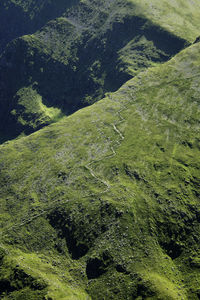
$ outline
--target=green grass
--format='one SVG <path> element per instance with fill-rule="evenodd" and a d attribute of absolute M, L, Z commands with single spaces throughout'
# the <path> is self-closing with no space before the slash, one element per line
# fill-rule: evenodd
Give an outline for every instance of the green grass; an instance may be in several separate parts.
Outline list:
<path fill-rule="evenodd" d="M 62 114 L 68 115 L 83 107 L 91 104 L 103 98 L 107 92 L 114 92 L 129 79 L 152 66 L 165 62 L 197 38 L 199 27 L 199 4 L 197 0 L 192 2 L 184 1 L 178 4 L 174 1 L 133 1 L 70 1 L 43 1 L 39 4 L 34 1 L 4 1 L 0 7 L 2 45 L 0 64 L 0 72 L 2 77 L 1 84 L 0 116 L 1 120 L 0 129 L 0 138 L 3 142 L 9 137 L 16 137 L 24 133 L 29 133 L 37 130 L 53 121 L 58 120 Z M 37 105 L 37 117 L 33 108 L 36 98 L 32 96 L 35 91 L 40 98 L 42 107 Z M 7 25 L 8 14 L 13 16 L 9 32 Z M 24 103 L 18 105 L 18 100 Z"/>
<path fill-rule="evenodd" d="M 200 116 L 199 105 L 199 75 L 200 59 L 199 54 L 200 44 L 195 44 L 181 52 L 167 63 L 149 69 L 129 81 L 116 92 L 107 94 L 106 98 L 34 133 L 30 136 L 7 142 L 0 146 L 1 224 L 2 247 L 8 251 L 3 262 L 1 280 L 6 279 L 6 260 L 12 260 L 13 267 L 17 263 L 27 274 L 29 266 L 31 278 L 42 279 L 46 284 L 44 292 L 53 299 L 87 299 L 87 295 L 93 299 L 198 299 L 200 282 L 199 263 L 199 175 L 200 165 L 199 154 L 200 146 L 199 123 Z M 29 287 L 23 287 L 17 292 L 22 292 Z M 14 291 L 5 297 L 12 297 Z"/>
<path fill-rule="evenodd" d="M 22 299 L 22 294 L 24 297 L 24 299 L 29 299 L 31 292 L 33 295 L 31 299 L 39 298 L 40 295 L 34 295 L 34 290 L 37 292 L 41 291 L 41 297 L 46 295 L 45 299 L 51 298 L 54 299 L 91 299 L 79 285 L 78 288 L 76 283 L 68 270 L 64 269 L 62 264 L 62 260 L 52 258 L 52 261 L 44 255 L 39 255 L 32 253 L 25 253 L 19 250 L 15 250 L 11 248 L 6 248 L 9 255 L 4 261 L 4 266 L 2 269 L 4 275 L 4 279 L 13 280 L 11 281 L 13 288 L 16 284 L 17 290 L 10 295 L 6 296 L 3 295 L 3 299 Z M 18 275 L 18 278 L 12 275 L 13 269 L 16 275 L 17 271 L 19 275 L 23 269 L 23 277 Z M 26 284 L 31 286 L 28 289 L 26 286 Z M 46 288 L 48 285 L 48 290 Z"/>
<path fill-rule="evenodd" d="M 17 92 L 16 97 L 16 108 L 11 111 L 11 113 L 17 120 L 17 125 L 27 127 L 33 130 L 40 128 L 43 124 L 49 124 L 53 122 L 58 121 L 63 115 L 60 109 L 51 107 L 48 107 L 42 103 L 42 97 L 31 87 L 27 88 L 23 88 Z"/>
<path fill-rule="evenodd" d="M 144 14 L 154 22 L 160 25 L 183 38 L 189 40 L 187 41 L 193 42 L 199 34 L 199 28 L 198 30 L 199 25 L 200 11 L 200 4 L 198 0 L 191 2 L 182 0 L 178 1 L 172 1 L 174 0 L 166 1 L 152 0 L 150 1 L 146 0 L 142 1 L 136 0 L 128 0 L 130 2 L 137 5 L 140 12 Z"/>

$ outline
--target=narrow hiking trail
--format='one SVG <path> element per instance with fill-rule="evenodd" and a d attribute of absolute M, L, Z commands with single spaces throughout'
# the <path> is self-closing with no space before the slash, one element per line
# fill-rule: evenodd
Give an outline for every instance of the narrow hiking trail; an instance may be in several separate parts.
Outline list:
<path fill-rule="evenodd" d="M 94 193 L 90 192 L 80 197 L 84 199 L 90 197 L 100 196 L 109 192 L 111 188 L 110 182 L 103 177 L 98 174 L 95 169 L 95 164 L 108 160 L 116 156 L 117 150 L 121 145 L 125 138 L 124 134 L 118 128 L 120 124 L 126 121 L 122 114 L 125 111 L 133 104 L 136 96 L 135 95 L 140 87 L 141 82 L 138 82 L 139 87 L 135 89 L 133 86 L 127 87 L 126 92 L 122 92 L 120 96 L 123 100 L 117 100 L 112 97 L 112 95 L 108 95 L 109 99 L 114 107 L 117 102 L 121 106 L 118 111 L 115 112 L 115 116 L 117 117 L 117 120 L 108 124 L 103 123 L 99 117 L 97 121 L 92 120 L 91 122 L 96 123 L 95 125 L 97 133 L 103 137 L 103 139 L 109 141 L 109 150 L 103 155 L 97 159 L 93 159 L 86 164 L 72 170 L 76 170 L 75 176 L 77 174 L 81 167 L 85 168 L 89 173 L 91 177 L 95 179 L 97 183 L 101 186 L 103 185 L 102 191 Z M 65 198 L 65 200 L 59 200 L 51 201 L 51 203 L 39 212 L 30 216 L 30 212 L 25 215 L 22 221 L 11 226 L 3 229 L 0 233 L 0 235 L 4 235 L 11 230 L 27 224 L 31 222 L 37 218 L 48 213 L 52 209 L 56 208 L 57 204 L 59 206 L 74 201 L 74 198 Z M 107 135 L 103 131 L 104 128 L 109 126 L 112 127 L 113 131 L 117 137 L 114 139 Z M 136 104 L 136 111 L 142 119 L 143 117 L 141 110 L 139 112 Z M 195 74 L 195 75 L 187 77 L 186 79 L 190 79 L 192 78 L 199 77 L 199 74 Z M 72 179 L 68 185 L 69 189 L 74 183 Z M 168 81 L 169 84 L 174 81 Z M 139 75 L 138 78 L 140 80 Z"/>
<path fill-rule="evenodd" d="M 110 153 L 104 155 L 98 159 L 93 159 L 87 164 L 83 166 L 89 173 L 91 177 L 95 179 L 100 185 L 105 185 L 101 192 L 95 193 L 89 193 L 81 197 L 86 198 L 93 196 L 99 196 L 108 193 L 111 188 L 111 184 L 104 178 L 103 178 L 96 173 L 94 169 L 94 164 L 105 161 L 105 160 L 113 158 L 117 154 L 117 150 L 125 138 L 123 134 L 118 127 L 121 123 L 126 121 L 122 114 L 128 107 L 133 100 L 132 96 L 131 99 L 126 99 L 122 101 L 120 100 L 117 101 L 121 108 L 115 112 L 115 116 L 117 117 L 117 121 L 110 124 L 106 124 L 102 123 L 102 126 L 97 128 L 97 124 L 96 126 L 98 134 L 102 135 L 104 139 L 106 139 L 110 142 L 109 150 Z M 58 206 L 61 206 L 69 202 L 75 201 L 72 199 L 67 199 L 63 200 L 58 200 L 52 201 L 49 205 L 35 214 L 33 214 L 29 211 L 20 222 L 13 225 L 9 227 L 4 227 L 0 233 L 1 237 L 6 237 L 11 230 L 15 230 L 30 223 L 41 216 L 49 213 L 50 210 L 54 209 Z M 113 140 L 103 132 L 104 126 L 111 126 L 115 134 L 119 137 Z M 116 101 L 109 94 L 109 100 L 113 102 L 112 104 L 115 105 Z M 69 188 L 73 185 L 74 181 L 69 184 Z M 77 168 L 80 169 L 80 167 Z"/>

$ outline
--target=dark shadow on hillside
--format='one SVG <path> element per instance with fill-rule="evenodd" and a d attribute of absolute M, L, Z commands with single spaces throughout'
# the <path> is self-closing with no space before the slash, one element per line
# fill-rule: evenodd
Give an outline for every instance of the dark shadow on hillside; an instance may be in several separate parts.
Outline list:
<path fill-rule="evenodd" d="M 48 216 L 49 218 L 50 223 L 53 228 L 58 231 L 58 234 L 59 238 L 64 239 L 66 242 L 67 248 L 73 259 L 77 260 L 83 256 L 87 253 L 89 249 L 86 243 L 80 242 L 76 233 L 77 230 L 76 225 L 71 219 L 70 221 L 70 216 L 63 210 L 55 210 Z M 57 250 L 60 251 L 60 249 L 56 246 Z"/>
<path fill-rule="evenodd" d="M 109 267 L 112 263 L 112 259 L 110 255 L 108 255 L 110 254 L 105 252 L 105 253 L 102 254 L 100 258 L 91 258 L 87 261 L 86 270 L 86 274 L 88 279 L 94 279 L 98 278 L 102 275 L 107 272 Z"/>
<path fill-rule="evenodd" d="M 34 47 L 32 44 L 22 39 L 18 39 L 10 44 L 0 62 L 0 110 L 1 126 L 0 130 L 8 135 L 18 136 L 23 131 L 28 134 L 41 128 L 33 129 L 16 124 L 15 120 L 11 115 L 11 111 L 17 107 L 18 103 L 14 103 L 13 99 L 16 93 L 20 88 L 35 84 L 35 88 L 40 96 L 41 95 L 45 105 L 49 107 L 57 107 L 61 109 L 63 113 L 69 115 L 77 110 L 95 102 L 103 98 L 106 92 L 111 92 L 115 91 L 131 77 L 122 67 L 123 62 L 119 62 L 119 51 L 134 39 L 137 42 L 141 37 L 145 37 L 146 41 L 151 41 L 151 48 L 153 42 L 153 50 L 149 51 L 149 43 L 144 47 L 136 43 L 132 55 L 133 57 L 136 52 L 142 55 L 146 63 L 141 69 L 147 68 L 152 62 L 165 62 L 182 49 L 188 45 L 184 39 L 179 38 L 163 29 L 151 23 L 144 18 L 135 16 L 125 18 L 119 22 L 113 22 L 112 28 L 108 28 L 106 32 L 102 33 L 97 36 L 91 36 L 89 31 L 82 32 L 82 38 L 72 44 L 71 49 L 77 49 L 77 58 L 76 62 L 69 57 L 67 65 L 55 59 L 45 51 L 45 45 L 41 48 Z M 140 69 L 140 63 L 138 63 L 138 73 Z M 30 51 L 35 53 L 30 57 Z M 35 62 L 30 64 L 30 59 Z M 155 58 L 155 51 L 157 54 Z"/>
<path fill-rule="evenodd" d="M 7 1 L 3 0 L 5 1 L 1 1 L 0 8 L 0 18 L 1 22 L 0 33 L 0 53 L 3 51 L 7 43 L 14 39 L 23 35 L 30 34 L 34 33 L 36 31 L 46 24 L 50 20 L 59 17 L 70 7 L 77 4 L 80 0 L 69 0 L 65 1 L 61 0 L 52 1 L 54 0 L 48 1 L 46 0 L 40 3 L 42 7 L 38 14 L 37 1 L 33 1 L 29 7 L 27 11 L 23 10 L 20 6 L 10 1 L 11 2 Z"/>

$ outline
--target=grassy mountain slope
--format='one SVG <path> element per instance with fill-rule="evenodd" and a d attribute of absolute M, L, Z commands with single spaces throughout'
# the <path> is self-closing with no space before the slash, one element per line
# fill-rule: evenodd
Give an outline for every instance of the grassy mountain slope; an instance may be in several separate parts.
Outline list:
<path fill-rule="evenodd" d="M 140 7 L 140 11 L 154 22 L 162 26 L 168 30 L 176 34 L 181 37 L 186 39 L 191 42 L 194 40 L 195 36 L 199 36 L 199 17 L 200 5 L 199 1 L 193 1 L 175 0 L 163 1 L 155 0 L 151 1 L 145 0 L 139 1 L 141 0 L 129 0 Z"/>
<path fill-rule="evenodd" d="M 107 8 L 114 3 L 118 8 L 119 13 L 125 9 L 127 3 L 134 3 L 136 11 L 152 19 L 160 25 L 162 25 L 173 32 L 176 32 L 178 36 L 185 38 L 189 41 L 193 41 L 198 34 L 199 12 L 200 5 L 197 0 L 193 1 L 162 1 L 154 0 L 150 2 L 145 0 L 141 2 L 137 0 L 121 1 L 100 1 L 102 2 L 83 0 L 85 1 L 73 0 L 68 1 L 58 0 L 41 0 L 40 2 L 33 0 L 2 0 L 0 4 L 0 15 L 1 19 L 0 38 L 0 52 L 4 49 L 7 43 L 13 39 L 23 35 L 32 33 L 45 25 L 46 22 L 61 16 L 71 7 L 75 6 L 79 3 L 90 7 L 91 11 L 100 5 L 100 9 L 104 11 L 104 7 Z M 89 19 L 85 18 L 84 23 L 90 22 L 92 18 Z"/>
<path fill-rule="evenodd" d="M 168 62 L 141 73 L 129 81 L 115 93 L 108 93 L 106 98 L 27 137 L 5 143 L 0 147 L 1 217 L 1 264 L 0 291 L 3 299 L 69 299 L 167 299 L 199 299 L 200 274 L 199 231 L 200 222 L 199 207 L 200 184 L 199 180 L 200 166 L 199 96 L 200 78 L 200 42 L 184 50 Z"/>
<path fill-rule="evenodd" d="M 42 0 L 38 1 L 34 0 L 2 0 L 0 4 L 0 18 L 1 22 L 0 33 L 0 52 L 3 51 L 7 43 L 16 38 L 25 34 L 29 34 L 34 32 L 43 26 L 50 20 L 60 16 L 68 8 L 78 2 L 75 0 L 70 0 L 66 1 L 60 0 Z"/>
<path fill-rule="evenodd" d="M 106 92 L 111 92 L 116 90 L 129 79 L 150 66 L 166 61 L 196 38 L 199 26 L 199 4 L 197 0 L 192 2 L 184 1 L 178 10 L 176 2 L 162 1 L 162 6 L 154 0 L 149 7 L 148 2 L 130 1 L 66 1 L 61 1 L 42 1 L 39 7 L 36 1 L 4 1 L 3 7 L 1 11 L 3 23 L 7 24 L 8 14 L 13 14 L 14 27 L 19 31 L 11 30 L 12 36 L 7 35 L 3 28 L 0 36 L 7 37 L 3 45 L 10 42 L 0 56 L 0 137 L 2 141 L 14 137 L 22 133 L 28 134 L 58 120 L 64 114 L 69 114 L 102 98 Z M 35 110 L 30 102 L 36 103 L 40 98 L 41 110 L 39 104 Z M 24 17 L 17 13 L 11 10 L 17 7 L 23 13 Z M 18 24 L 25 24 L 22 29 Z M 20 22 L 26 17 L 28 21 Z M 177 20 L 176 25 L 173 20 Z"/>

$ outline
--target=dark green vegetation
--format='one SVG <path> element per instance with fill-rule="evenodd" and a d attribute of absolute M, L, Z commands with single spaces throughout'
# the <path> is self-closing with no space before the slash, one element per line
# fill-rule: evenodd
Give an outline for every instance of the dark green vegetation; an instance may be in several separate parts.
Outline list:
<path fill-rule="evenodd" d="M 41 1 L 33 0 L 2 0 L 0 4 L 0 17 L 1 21 L 0 36 L 0 53 L 4 49 L 7 43 L 16 38 L 23 35 L 32 33 L 44 26 L 46 22 L 57 17 L 58 17 L 74 4 L 78 3 L 78 0 L 67 0 L 69 1 L 59 0 L 56 1 L 52 0 L 39 0 Z"/>
<path fill-rule="evenodd" d="M 64 6 L 65 1 L 59 1 L 59 10 L 49 9 L 53 14 L 40 19 L 44 23 L 54 17 L 60 17 L 49 22 L 38 32 L 14 39 L 7 46 L 1 57 L 0 81 L 1 93 L 1 140 L 21 134 L 20 138 L 5 142 L 0 147 L 0 299 L 38 299 L 55 300 L 92 299 L 96 300 L 123 299 L 199 300 L 200 296 L 200 123 L 199 95 L 200 87 L 200 43 L 189 46 L 184 50 L 180 50 L 197 37 L 196 30 L 199 4 L 194 0 L 192 6 L 197 6 L 192 23 L 188 22 L 187 13 L 191 9 L 189 2 L 181 1 L 180 11 L 172 10 L 177 1 L 159 2 L 154 0 L 151 9 L 146 2 L 130 1 L 123 5 L 116 1 L 80 1 L 68 8 Z M 15 1 L 29 17 L 29 3 L 39 10 L 34 16 L 38 19 L 43 10 L 32 1 Z M 188 26 L 187 35 L 183 26 L 173 27 L 174 14 L 179 25 L 182 17 Z M 105 92 L 105 98 L 69 116 L 63 116 L 98 100 Z M 173 15 L 166 20 L 166 13 L 170 8 Z M 36 132 L 26 137 L 21 136 L 36 130 Z M 169 61 L 159 64 L 174 55 Z M 48 5 L 53 5 L 54 1 L 48 1 Z M 131 76 L 135 77 L 124 83 Z"/>
<path fill-rule="evenodd" d="M 27 137 L 1 145 L 1 193 L 2 259 L 1 285 L 4 298 L 18 299 L 19 295 L 26 293 L 42 295 L 47 292 L 51 299 L 87 299 L 87 293 L 94 299 L 198 299 L 200 291 L 199 222 L 200 169 L 199 94 L 200 79 L 199 75 L 200 61 L 199 56 L 200 44 L 198 43 L 179 54 L 176 58 L 165 64 L 142 73 L 124 85 L 118 92 L 109 95 L 103 100 L 37 132 Z"/>
<path fill-rule="evenodd" d="M 22 133 L 28 134 L 58 119 L 63 114 L 70 114 L 80 108 L 99 100 L 108 92 L 115 91 L 130 78 L 150 66 L 165 61 L 178 52 L 191 41 L 186 36 L 175 34 L 155 23 L 148 16 L 141 14 L 142 9 L 135 3 L 117 0 L 108 2 L 104 1 L 59 1 L 57 5 L 54 1 L 42 1 L 40 5 L 34 1 L 20 1 L 12 2 L 6 1 L 1 11 L 4 16 L 2 22 L 11 33 L 11 37 L 5 32 L 2 26 L 2 35 L 6 38 L 5 42 L 0 34 L 0 42 L 5 49 L 2 53 L 0 59 L 0 135 L 2 141 L 17 136 Z M 30 103 L 33 97 L 39 99 L 42 109 L 38 104 L 35 110 Z M 7 14 L 14 16 L 11 22 L 12 30 L 7 26 L 8 18 Z M 23 34 L 32 33 L 37 29 L 37 33 L 21 36 Z M 4 44 L 10 41 L 6 48 Z M 48 108 L 52 108 L 49 114 Z"/>

